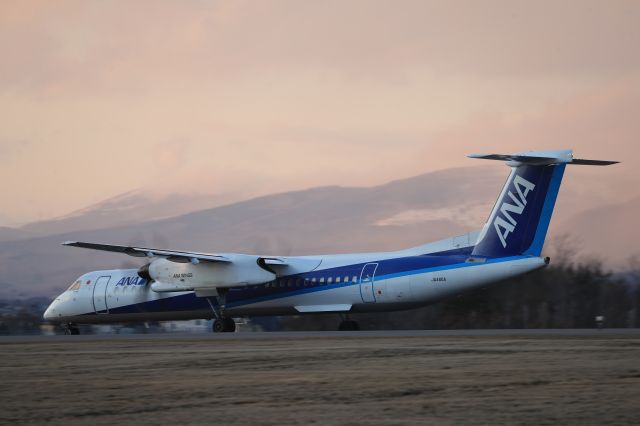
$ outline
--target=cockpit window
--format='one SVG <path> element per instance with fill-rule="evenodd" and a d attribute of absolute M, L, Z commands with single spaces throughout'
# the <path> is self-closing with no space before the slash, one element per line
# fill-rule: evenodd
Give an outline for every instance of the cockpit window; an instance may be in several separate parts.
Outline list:
<path fill-rule="evenodd" d="M 80 289 L 81 280 L 77 280 L 69 287 L 67 291 L 75 291 Z"/>

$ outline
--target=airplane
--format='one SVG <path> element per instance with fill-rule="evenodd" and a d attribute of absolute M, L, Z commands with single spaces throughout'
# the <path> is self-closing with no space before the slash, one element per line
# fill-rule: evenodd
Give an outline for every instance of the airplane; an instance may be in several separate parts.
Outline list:
<path fill-rule="evenodd" d="M 403 310 L 420 307 L 549 265 L 549 257 L 542 257 L 543 246 L 566 165 L 611 165 L 617 161 L 574 159 L 572 150 L 552 151 L 530 151 L 513 154 L 470 154 L 470 158 L 504 161 L 511 170 L 487 221 L 480 230 L 404 250 L 388 252 L 302 256 L 281 256 L 232 253 L 207 253 L 71 241 L 61 243 L 68 246 L 111 252 L 149 259 L 148 263 L 138 269 L 119 269 L 88 272 L 80 277 L 63 293 L 56 297 L 44 313 L 45 321 L 63 325 L 66 334 L 79 334 L 78 325 L 120 322 L 213 319 L 213 332 L 232 332 L 236 330 L 235 317 L 329 313 L 341 315 L 339 330 L 359 330 L 359 324 L 348 315 L 355 313 Z"/>

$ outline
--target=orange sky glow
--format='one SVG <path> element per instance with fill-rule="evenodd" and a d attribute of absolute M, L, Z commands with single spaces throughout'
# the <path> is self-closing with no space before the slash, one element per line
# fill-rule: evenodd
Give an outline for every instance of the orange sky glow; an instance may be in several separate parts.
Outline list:
<path fill-rule="evenodd" d="M 624 161 L 605 172 L 586 168 L 572 170 L 570 185 L 609 201 L 640 196 L 640 81 L 640 1 L 401 1 L 108 1 L 25 1 L 0 3 L 0 200 L 0 225 L 16 225 L 65 214 L 131 189 L 146 188 L 161 194 L 172 192 L 226 193 L 244 197 L 322 185 L 371 185 L 443 168 L 479 165 L 463 156 L 471 152 L 509 152 L 531 149 L 572 148 L 582 157 Z M 582 181 L 598 182 L 589 187 L 580 187 Z"/>

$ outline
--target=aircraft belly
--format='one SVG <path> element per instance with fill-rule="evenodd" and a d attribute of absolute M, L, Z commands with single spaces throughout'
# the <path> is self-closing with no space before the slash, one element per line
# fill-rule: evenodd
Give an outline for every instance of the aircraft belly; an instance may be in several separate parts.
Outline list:
<path fill-rule="evenodd" d="M 350 312 L 355 313 L 382 312 L 398 311 L 403 310 L 414 309 L 425 305 L 424 303 L 412 301 L 406 301 L 408 302 L 372 303 L 362 303 L 358 305 L 353 306 Z"/>
<path fill-rule="evenodd" d="M 211 318 L 213 314 L 210 310 L 189 310 L 185 311 L 172 311 L 150 312 L 143 312 L 108 314 L 91 314 L 65 317 L 50 321 L 56 323 L 96 324 L 113 323 L 135 321 L 167 321 L 180 320 L 207 319 Z"/>
<path fill-rule="evenodd" d="M 318 305 L 353 304 L 361 302 L 358 285 L 347 286 L 310 292 L 296 294 L 289 296 L 284 296 L 267 300 L 246 303 L 238 302 L 238 305 L 230 307 L 229 310 L 263 309 L 283 309 L 287 310 L 292 309 L 293 313 L 297 313 L 293 306 Z"/>
<path fill-rule="evenodd" d="M 359 284 L 289 296 L 285 296 L 269 300 L 234 305 L 225 311 L 230 315 L 298 315 L 303 313 L 294 307 L 313 306 L 317 307 L 322 305 L 333 306 L 342 304 L 347 305 L 352 305 L 350 312 L 370 312 L 408 309 L 417 307 L 423 304 L 412 296 L 411 289 L 411 277 L 403 277 L 395 279 L 379 281 L 373 289 L 380 290 L 380 294 L 376 294 L 377 301 L 373 303 L 363 303 L 361 298 Z"/>

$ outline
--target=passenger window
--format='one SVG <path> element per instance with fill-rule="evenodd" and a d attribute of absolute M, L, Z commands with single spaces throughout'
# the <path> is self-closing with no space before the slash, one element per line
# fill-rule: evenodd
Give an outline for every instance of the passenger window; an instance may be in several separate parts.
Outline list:
<path fill-rule="evenodd" d="M 353 276 L 352 281 L 353 279 L 353 283 L 357 283 L 358 279 L 357 280 L 357 276 Z"/>
<path fill-rule="evenodd" d="M 312 285 L 315 285 L 316 281 L 316 280 L 315 276 L 311 281 Z"/>
<path fill-rule="evenodd" d="M 339 277 L 336 277 L 336 284 L 340 283 L 341 281 L 341 277 L 337 276 Z"/>
<path fill-rule="evenodd" d="M 346 275 L 344 278 L 344 283 L 348 283 L 349 279 L 348 275 L 347 277 Z"/>
<path fill-rule="evenodd" d="M 332 284 L 333 280 L 332 276 L 331 278 L 330 276 L 327 280 L 327 284 Z"/>
<path fill-rule="evenodd" d="M 306 278 L 304 280 L 304 285 L 305 287 L 308 286 L 309 282 L 309 280 L 310 279 Z"/>
<path fill-rule="evenodd" d="M 321 277 L 319 281 L 320 285 L 323 285 L 325 280 L 324 277 Z"/>

